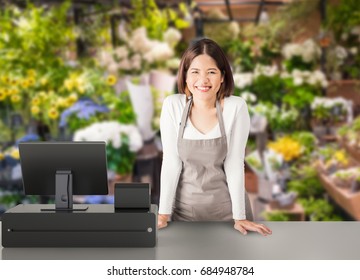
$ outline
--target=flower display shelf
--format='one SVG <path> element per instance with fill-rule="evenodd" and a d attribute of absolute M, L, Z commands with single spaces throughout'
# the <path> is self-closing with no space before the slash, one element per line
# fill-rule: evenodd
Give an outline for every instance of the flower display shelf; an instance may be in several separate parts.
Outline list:
<path fill-rule="evenodd" d="M 270 203 L 266 205 L 265 210 L 266 212 L 271 213 L 279 211 L 290 216 L 291 217 L 290 220 L 293 221 L 305 221 L 305 212 L 301 204 L 297 203 L 294 203 L 291 207 L 283 208 L 277 207 L 274 205 Z"/>
<path fill-rule="evenodd" d="M 359 111 L 360 109 L 360 81 L 358 80 L 340 80 L 336 81 L 331 81 L 327 89 L 327 91 L 326 95 L 329 97 L 342 97 L 352 101 L 353 103 L 355 113 Z"/>
<path fill-rule="evenodd" d="M 319 172 L 319 178 L 327 192 L 334 200 L 341 207 L 356 220 L 360 221 L 360 192 L 351 192 L 350 186 L 347 188 L 341 188 L 337 186 L 332 182 L 328 176 L 323 173 Z"/>
<path fill-rule="evenodd" d="M 340 145 L 347 151 L 356 162 L 360 165 L 360 150 L 353 147 L 349 145 L 348 144 L 343 138 L 337 137 L 337 140 Z"/>

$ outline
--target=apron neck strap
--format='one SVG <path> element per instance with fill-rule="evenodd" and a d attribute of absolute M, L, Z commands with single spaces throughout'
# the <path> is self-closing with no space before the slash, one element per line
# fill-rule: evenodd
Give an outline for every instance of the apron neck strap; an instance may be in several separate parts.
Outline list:
<path fill-rule="evenodd" d="M 192 97 L 189 97 L 183 112 L 180 125 L 179 132 L 179 137 L 177 138 L 183 138 L 185 127 L 188 117 L 190 113 L 193 100 Z M 225 132 L 224 123 L 221 108 L 220 102 L 217 100 L 216 99 L 216 104 L 217 116 L 220 128 L 221 134 L 222 137 L 226 135 Z"/>

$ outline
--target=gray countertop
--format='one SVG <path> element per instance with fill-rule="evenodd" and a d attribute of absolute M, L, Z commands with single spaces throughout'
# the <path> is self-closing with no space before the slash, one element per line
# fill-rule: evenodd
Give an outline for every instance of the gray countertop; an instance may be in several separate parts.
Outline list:
<path fill-rule="evenodd" d="M 218 260 L 234 259 L 259 260 L 284 259 L 294 260 L 339 259 L 353 259 L 360 260 L 360 222 L 266 222 L 265 224 L 272 229 L 273 235 L 264 237 L 256 233 L 250 233 L 245 236 L 234 230 L 232 223 L 214 222 L 171 222 L 168 227 L 158 231 L 158 242 L 156 248 L 6 248 L 0 247 L 0 259 L 20 259 L 24 260 L 33 259 L 37 260 L 42 259 L 58 260 L 75 259 L 125 259 L 129 260 L 146 259 L 175 260 L 180 259 Z"/>

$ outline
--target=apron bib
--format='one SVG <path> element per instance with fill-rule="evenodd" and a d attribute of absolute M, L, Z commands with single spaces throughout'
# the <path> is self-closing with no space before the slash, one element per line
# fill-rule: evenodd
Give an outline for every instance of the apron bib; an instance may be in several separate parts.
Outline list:
<path fill-rule="evenodd" d="M 221 133 L 221 137 L 213 139 L 192 140 L 183 138 L 186 123 L 188 119 L 192 104 L 192 98 L 190 98 L 186 105 L 182 116 L 177 143 L 179 156 L 182 162 L 182 168 L 177 189 L 172 219 L 179 221 L 228 221 L 232 220 L 232 206 L 224 169 L 224 163 L 227 153 L 227 142 L 223 119 L 220 104 L 217 99 L 216 104 L 217 116 Z M 246 203 L 251 212 L 247 215 L 247 219 L 252 219 L 251 210 L 248 198 L 246 194 Z"/>

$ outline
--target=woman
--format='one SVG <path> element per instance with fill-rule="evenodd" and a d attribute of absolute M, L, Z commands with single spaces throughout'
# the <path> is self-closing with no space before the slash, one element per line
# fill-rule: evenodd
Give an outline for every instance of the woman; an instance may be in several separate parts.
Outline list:
<path fill-rule="evenodd" d="M 176 94 L 166 98 L 163 105 L 160 121 L 160 125 L 163 148 L 163 161 L 161 175 L 161 188 L 158 221 L 158 228 L 166 227 L 171 215 L 173 220 L 184 221 L 225 221 L 233 219 L 235 223 L 234 227 L 244 235 L 248 230 L 256 231 L 265 236 L 271 234 L 271 230 L 263 225 L 252 222 L 252 214 L 244 186 L 244 158 L 245 148 L 249 132 L 250 121 L 246 103 L 242 98 L 233 96 L 234 82 L 230 66 L 225 55 L 219 46 L 213 41 L 209 39 L 201 39 L 188 48 L 183 55 L 180 65 L 178 76 L 178 88 L 180 92 L 186 94 Z"/>

